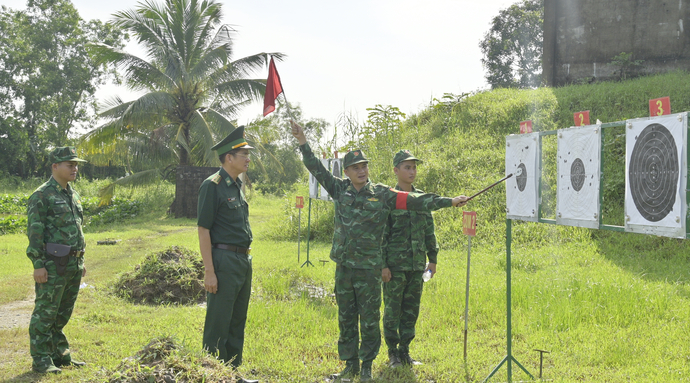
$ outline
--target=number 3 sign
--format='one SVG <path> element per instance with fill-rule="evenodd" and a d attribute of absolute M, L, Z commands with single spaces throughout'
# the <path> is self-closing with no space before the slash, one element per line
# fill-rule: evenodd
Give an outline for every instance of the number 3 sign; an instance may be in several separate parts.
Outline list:
<path fill-rule="evenodd" d="M 649 100 L 649 105 L 650 117 L 652 117 L 664 115 L 671 114 L 670 97 L 664 97 L 660 98 Z"/>

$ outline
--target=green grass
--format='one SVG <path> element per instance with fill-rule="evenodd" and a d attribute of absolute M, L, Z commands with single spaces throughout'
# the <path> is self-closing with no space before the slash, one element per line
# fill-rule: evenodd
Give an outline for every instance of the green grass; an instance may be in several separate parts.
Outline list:
<path fill-rule="evenodd" d="M 540 240 L 515 242 L 512 255 L 513 355 L 533 374 L 538 374 L 538 355 L 533 349 L 546 349 L 543 376 L 556 382 L 604 381 L 609 382 L 648 381 L 660 382 L 681 381 L 690 375 L 690 346 L 688 338 L 690 256 L 679 241 L 631 234 L 562 229 L 554 225 L 515 223 L 514 234 L 526 236 L 533 232 Z M 317 259 L 328 259 L 329 243 L 311 243 L 310 256 L 316 267 L 298 267 L 305 259 L 305 245 L 298 264 L 295 241 L 264 240 L 283 216 L 275 215 L 285 201 L 275 198 L 255 197 L 250 200 L 251 218 L 255 239 L 252 252 L 254 267 L 253 292 L 246 332 L 245 362 L 239 371 L 267 382 L 319 382 L 342 367 L 337 355 L 337 309 L 331 294 L 334 263 L 321 264 Z M 200 352 L 205 311 L 203 307 L 134 305 L 112 295 L 111 288 L 120 273 L 131 270 L 146 254 L 175 245 L 198 249 L 196 229 L 194 220 L 157 219 L 144 223 L 114 227 L 112 231 L 88 234 L 87 275 L 72 320 L 66 329 L 75 357 L 88 361 L 89 367 L 43 378 L 41 382 L 102 381 L 126 358 L 132 356 L 155 337 L 173 336 L 195 352 Z M 504 239 L 496 238 L 492 245 L 472 245 L 468 356 L 466 364 L 463 360 L 463 344 L 466 249 L 441 249 L 437 276 L 426 284 L 416 338 L 412 345 L 413 355 L 426 363 L 409 371 L 391 371 L 386 368 L 385 344 L 374 364 L 374 374 L 379 382 L 474 382 L 483 380 L 506 354 L 505 251 Z M 0 270 L 0 298 L 4 303 L 28 297 L 32 288 L 30 264 L 23 254 L 26 239 L 20 235 L 5 236 L 0 248 L 5 267 Z M 0 380 L 19 382 L 35 381 L 36 376 L 30 373 L 27 329 L 0 330 L 0 341 L 3 345 L 0 361 Z M 95 246 L 95 241 L 105 237 L 122 239 L 117 246 Z M 309 298 L 306 285 L 327 293 L 325 297 Z M 503 366 L 492 381 L 505 381 L 507 367 Z M 526 376 L 513 365 L 514 380 L 526 380 Z"/>

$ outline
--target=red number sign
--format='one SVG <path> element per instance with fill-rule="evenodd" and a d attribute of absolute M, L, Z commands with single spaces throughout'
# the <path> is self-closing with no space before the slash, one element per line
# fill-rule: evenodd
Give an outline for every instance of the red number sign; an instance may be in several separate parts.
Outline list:
<path fill-rule="evenodd" d="M 659 116 L 664 115 L 671 114 L 670 97 L 663 97 L 661 98 L 653 99 L 649 100 L 649 105 L 650 117 Z"/>
<path fill-rule="evenodd" d="M 463 234 L 470 236 L 476 236 L 476 225 L 477 217 L 476 212 L 472 211 L 471 212 L 463 211 Z"/>
<path fill-rule="evenodd" d="M 532 131 L 532 121 L 530 120 L 526 120 L 528 121 L 524 121 L 520 122 L 520 132 L 521 134 L 526 133 L 531 133 Z"/>
<path fill-rule="evenodd" d="M 301 209 L 304 207 L 304 197 L 302 196 L 297 196 L 296 199 L 296 208 Z"/>
<path fill-rule="evenodd" d="M 583 126 L 588 125 L 590 124 L 589 111 L 588 109 L 587 111 L 583 111 L 575 113 L 574 114 L 574 118 L 575 126 Z"/>

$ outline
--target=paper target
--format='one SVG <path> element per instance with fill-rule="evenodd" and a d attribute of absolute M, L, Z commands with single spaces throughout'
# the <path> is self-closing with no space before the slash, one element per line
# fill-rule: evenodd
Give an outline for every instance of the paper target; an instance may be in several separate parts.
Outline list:
<path fill-rule="evenodd" d="M 626 231 L 682 238 L 686 238 L 686 210 L 687 160 L 686 156 L 687 128 L 687 113 L 626 121 L 626 174 L 625 223 Z"/>
<path fill-rule="evenodd" d="M 600 205 L 599 201 L 600 178 L 601 126 L 596 125 L 558 130 L 557 135 L 558 139 L 557 158 L 557 207 L 556 220 L 557 224 L 593 228 L 599 228 Z"/>
<path fill-rule="evenodd" d="M 505 168 L 506 176 L 512 174 L 514 175 L 506 180 L 506 206 L 507 218 L 528 221 L 538 221 L 538 188 L 541 172 L 539 165 L 540 151 L 539 132 L 525 134 L 506 136 L 506 149 Z"/>

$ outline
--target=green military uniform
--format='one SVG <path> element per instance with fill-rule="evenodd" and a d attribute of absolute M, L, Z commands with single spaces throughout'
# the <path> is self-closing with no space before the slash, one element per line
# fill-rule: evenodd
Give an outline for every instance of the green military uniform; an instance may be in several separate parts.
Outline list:
<path fill-rule="evenodd" d="M 207 178 L 200 187 L 198 201 L 198 226 L 209 229 L 211 239 L 213 264 L 218 283 L 218 288 L 215 294 L 207 293 L 207 308 L 203 338 L 203 347 L 223 361 L 230 362 L 235 366 L 239 366 L 242 360 L 244 333 L 251 290 L 252 272 L 251 256 L 249 250 L 252 240 L 252 234 L 248 218 L 248 206 L 239 177 L 235 180 L 221 167 L 219 171 Z M 228 152 L 233 149 L 251 149 L 244 138 L 244 127 L 238 127 L 223 140 L 212 148 L 220 155 Z"/>
<path fill-rule="evenodd" d="M 339 312 L 338 316 L 340 333 L 338 344 L 338 351 L 341 360 L 347 360 L 348 364 L 359 359 L 370 364 L 378 354 L 381 340 L 379 327 L 381 298 L 381 272 L 382 264 L 381 249 L 388 213 L 394 209 L 405 209 L 429 211 L 452 206 L 452 199 L 430 194 L 424 194 L 400 192 L 385 185 L 368 182 L 358 192 L 349 179 L 344 180 L 333 176 L 314 155 L 308 144 L 298 146 L 302 152 L 304 164 L 334 200 L 335 216 L 333 243 L 330 258 L 337 264 L 335 274 L 335 291 Z M 368 162 L 361 151 L 351 151 L 345 156 L 343 168 L 362 162 Z M 359 347 L 358 318 L 361 332 L 361 347 Z"/>
<path fill-rule="evenodd" d="M 48 275 L 47 283 L 35 283 L 35 306 L 29 326 L 30 342 L 30 353 L 33 359 L 32 369 L 43 373 L 54 366 L 68 365 L 72 362 L 68 342 L 63 329 L 70 319 L 79 290 L 84 265 L 83 254 L 86 245 L 82 229 L 83 213 L 79 194 L 68 184 L 64 189 L 52 176 L 48 181 L 36 189 L 29 199 L 27 207 L 27 234 L 29 242 L 26 252 L 35 269 L 46 268 Z M 78 158 L 74 147 L 62 147 L 54 150 L 51 154 L 52 163 L 67 161 L 87 162 Z M 69 254 L 59 257 L 47 254 L 45 245 L 49 243 L 70 246 Z"/>
<path fill-rule="evenodd" d="M 383 259 L 384 267 L 391 270 L 391 278 L 389 282 L 383 284 L 384 310 L 383 326 L 384 330 L 384 338 L 390 353 L 409 355 L 409 346 L 415 335 L 415 326 L 418 318 L 423 286 L 422 275 L 426 268 L 427 257 L 429 263 L 437 263 L 438 246 L 436 240 L 433 217 L 430 212 L 399 211 L 395 210 L 388 217 L 388 232 L 383 252 Z M 407 149 L 397 153 L 394 159 L 394 166 L 398 166 L 402 161 L 413 160 L 419 162 Z M 411 186 L 414 192 L 423 192 Z M 400 190 L 400 186 L 396 184 L 396 189 Z"/>

